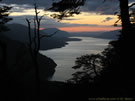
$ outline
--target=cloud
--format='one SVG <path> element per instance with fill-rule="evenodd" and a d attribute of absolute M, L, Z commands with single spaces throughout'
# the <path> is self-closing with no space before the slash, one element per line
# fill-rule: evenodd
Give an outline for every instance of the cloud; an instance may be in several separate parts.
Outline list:
<path fill-rule="evenodd" d="M 33 5 L 35 2 L 36 1 L 37 5 L 41 7 L 47 7 L 51 6 L 51 5 L 53 1 L 52 0 L 4 0 L 0 3 L 10 4 L 14 4 L 23 5 Z"/>
<path fill-rule="evenodd" d="M 106 19 L 101 22 L 106 22 L 111 20 L 115 18 L 109 17 L 106 18 Z"/>
<path fill-rule="evenodd" d="M 0 6 L 3 5 L 7 4 L 8 5 L 13 7 L 11 11 L 16 13 L 17 14 L 13 16 L 11 12 L 11 14 L 14 20 L 8 23 L 19 23 L 24 25 L 28 25 L 27 24 L 25 20 L 25 18 L 33 19 L 33 15 L 29 15 L 31 14 L 27 11 L 29 11 L 33 9 L 33 5 L 35 0 L 5 0 L 4 0 L 0 2 Z M 93 13 L 108 14 L 115 14 L 113 13 L 119 10 L 119 0 L 105 0 L 107 1 L 103 3 L 103 0 L 87 0 L 86 4 L 84 4 L 86 5 L 81 7 L 81 11 Z M 71 26 L 69 27 L 76 26 L 99 26 L 95 24 L 72 24 L 59 22 L 55 22 L 57 21 L 48 17 L 45 17 L 41 23 L 41 27 L 67 27 Z M 41 10 L 42 7 L 42 9 L 50 7 L 53 1 L 54 0 L 36 0 L 37 2 L 37 4 Z M 109 17 L 107 18 L 102 22 L 105 22 L 110 20 L 113 19 Z M 63 19 L 66 20 L 76 20 L 78 19 L 73 19 L 69 18 L 71 19 Z M 18 12 L 23 13 L 23 15 L 19 14 L 17 15 Z M 130 0 L 128 1 L 132 2 L 135 0 Z"/>
<path fill-rule="evenodd" d="M 85 6 L 82 6 L 81 9 L 82 11 L 89 12 L 94 12 L 102 14 L 115 14 L 113 13 L 119 10 L 119 0 L 106 0 L 106 2 L 102 2 L 105 0 L 86 0 L 86 2 Z M 32 6 L 29 6 L 30 7 L 34 7 L 32 5 L 33 5 L 35 1 L 36 1 L 38 6 L 40 7 L 47 8 L 51 7 L 51 5 L 54 0 L 7 0 L 3 0 L 2 3 L 11 4 L 17 4 L 21 6 L 22 5 L 30 5 Z M 129 0 L 129 3 L 134 2 L 134 0 Z M 24 7 L 27 8 L 28 8 L 28 7 L 28 6 Z M 59 1 L 61 0 L 56 0 Z"/>
<path fill-rule="evenodd" d="M 77 19 L 65 18 L 65 19 L 62 20 L 79 20 Z"/>
<path fill-rule="evenodd" d="M 104 2 L 103 3 L 104 0 L 85 0 L 87 1 L 85 5 L 86 6 L 83 6 L 81 7 L 82 11 L 88 12 L 101 14 L 104 15 L 112 15 L 116 12 L 119 11 L 119 0 L 107 0 Z M 129 3 L 134 2 L 135 2 L 134 0 L 129 0 Z"/>
<path fill-rule="evenodd" d="M 113 13 L 119 9 L 119 0 L 108 0 L 105 2 L 102 1 L 104 0 L 87 0 L 86 5 L 82 7 L 82 10 L 88 12 L 93 12 L 103 14 L 115 14 Z"/>
<path fill-rule="evenodd" d="M 93 27 L 91 26 L 95 27 L 99 25 L 93 24 L 74 24 L 66 23 L 58 22 L 54 19 L 50 18 L 46 16 L 42 19 L 41 23 L 41 27 L 44 28 L 50 28 L 51 26 L 51 28 L 55 27 L 56 28 L 63 27 L 67 27 L 82 26 L 90 26 Z M 27 23 L 25 19 L 27 18 L 31 20 L 32 23 L 33 16 L 31 15 L 27 15 L 23 16 L 10 16 L 14 19 L 8 23 L 17 23 L 25 25 L 27 25 Z"/>

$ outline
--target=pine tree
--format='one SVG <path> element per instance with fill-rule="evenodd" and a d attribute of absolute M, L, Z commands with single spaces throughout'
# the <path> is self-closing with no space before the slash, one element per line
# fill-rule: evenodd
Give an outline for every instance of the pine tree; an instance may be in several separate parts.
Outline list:
<path fill-rule="evenodd" d="M 6 31 L 9 29 L 4 25 L 11 20 L 13 19 L 8 17 L 9 13 L 9 10 L 12 8 L 7 6 L 3 6 L 1 7 L 0 8 L 0 32 Z M 0 46 L 2 54 L 0 54 L 2 56 L 2 60 L 0 60 L 0 65 L 2 65 L 2 67 L 6 67 L 6 45 L 0 38 Z M 1 1 L 2 0 L 0 0 L 0 1 Z"/>
<path fill-rule="evenodd" d="M 12 8 L 7 6 L 3 6 L 1 7 L 0 8 L 0 32 L 8 30 L 8 28 L 4 25 L 11 20 L 13 19 L 8 17 L 9 15 L 9 10 Z"/>

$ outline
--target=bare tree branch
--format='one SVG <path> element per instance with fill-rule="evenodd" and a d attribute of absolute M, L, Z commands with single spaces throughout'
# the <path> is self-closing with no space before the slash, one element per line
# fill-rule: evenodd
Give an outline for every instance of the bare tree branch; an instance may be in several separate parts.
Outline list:
<path fill-rule="evenodd" d="M 59 30 L 58 30 L 53 33 L 49 35 L 44 35 L 40 36 L 40 39 L 46 37 L 51 37 L 56 34 Z"/>
<path fill-rule="evenodd" d="M 29 44 L 30 48 L 32 48 L 32 44 L 31 31 L 31 27 L 30 23 L 32 22 L 28 21 L 30 20 L 26 18 L 26 20 L 28 24 L 28 32 L 29 40 Z"/>
<path fill-rule="evenodd" d="M 34 20 L 34 36 L 33 40 L 34 44 L 34 50 L 38 49 L 37 48 L 37 44 L 36 40 L 37 36 L 37 28 L 35 16 L 33 20 Z"/>
<path fill-rule="evenodd" d="M 39 23 L 45 15 L 44 13 L 39 19 Z"/>
<path fill-rule="evenodd" d="M 135 3 L 133 3 L 128 7 L 130 8 L 134 6 L 135 4 Z"/>

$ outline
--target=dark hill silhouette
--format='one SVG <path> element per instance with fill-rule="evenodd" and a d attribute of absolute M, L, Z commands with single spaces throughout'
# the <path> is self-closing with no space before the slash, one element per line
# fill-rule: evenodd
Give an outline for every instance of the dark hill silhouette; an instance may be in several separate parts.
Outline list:
<path fill-rule="evenodd" d="M 53 35 L 52 37 L 59 38 L 63 37 L 61 38 L 65 37 L 63 38 L 69 37 L 69 33 L 64 31 L 62 31 L 56 28 L 48 28 L 43 30 L 42 31 L 49 35 L 52 33 L 53 33 L 58 30 L 58 34 Z"/>
<path fill-rule="evenodd" d="M 71 33 L 70 36 L 74 36 L 87 37 L 99 38 L 104 39 L 118 39 L 119 34 L 120 35 L 119 31 L 121 30 L 113 30 L 115 31 L 101 32 L 85 32 L 75 33 Z"/>
<path fill-rule="evenodd" d="M 0 39 L 4 44 L 5 42 L 6 48 L 6 58 L 7 56 L 6 64 L 6 68 L 4 72 L 3 70 L 3 74 L 7 72 L 10 77 L 11 78 L 18 82 L 20 82 L 24 83 L 24 85 L 30 84 L 28 83 L 33 83 L 35 80 L 35 75 L 36 77 L 35 73 L 36 69 L 35 70 L 34 64 L 31 58 L 31 56 L 29 50 L 24 44 L 14 40 L 11 40 L 5 37 L 1 36 L 0 35 Z M 40 54 L 38 54 L 38 60 L 40 76 L 41 81 L 45 81 L 46 80 L 50 77 L 52 76 L 55 71 L 55 68 L 57 65 L 53 60 L 47 57 Z M 2 54 L 1 52 L 1 48 L 0 50 L 0 54 Z M 2 69 L 1 67 L 0 70 Z M 1 55 L 0 57 L 1 59 Z"/>
<path fill-rule="evenodd" d="M 113 31 L 105 32 L 97 36 L 97 38 L 110 39 L 118 39 L 118 38 L 120 34 L 120 31 L 119 33 L 120 30 L 115 30 Z"/>
<path fill-rule="evenodd" d="M 41 46 L 40 50 L 46 50 L 50 49 L 59 48 L 63 47 L 68 44 L 67 41 L 80 41 L 80 39 L 73 38 L 69 38 L 69 36 L 67 32 L 61 31 L 59 29 L 53 28 L 47 28 L 49 29 L 41 30 L 40 33 L 41 35 L 45 35 L 52 34 L 58 30 L 58 32 L 54 35 L 51 37 L 47 37 L 46 39 L 46 37 L 41 39 Z M 28 30 L 27 26 L 19 24 L 9 24 L 7 25 L 10 30 L 11 31 L 5 32 L 4 31 L 3 35 L 8 37 L 9 38 L 13 40 L 15 40 L 25 43 L 25 44 L 28 43 Z M 31 29 L 32 32 L 34 32 L 34 29 Z"/>

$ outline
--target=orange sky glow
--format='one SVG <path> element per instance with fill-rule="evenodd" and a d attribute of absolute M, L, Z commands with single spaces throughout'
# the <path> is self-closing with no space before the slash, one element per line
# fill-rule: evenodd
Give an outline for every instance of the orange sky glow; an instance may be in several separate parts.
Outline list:
<path fill-rule="evenodd" d="M 121 29 L 121 27 L 101 27 L 93 26 L 95 27 L 84 26 L 80 26 L 78 27 L 59 27 L 58 29 L 63 31 L 70 32 L 92 32 L 105 31 L 110 31 L 114 30 Z M 44 28 L 40 28 L 40 30 L 46 29 Z"/>
<path fill-rule="evenodd" d="M 64 31 L 71 32 L 92 32 L 105 31 L 110 31 L 114 30 L 121 29 L 121 27 L 92 27 L 84 26 L 80 26 L 78 27 L 60 27 L 59 29 Z"/>
<path fill-rule="evenodd" d="M 94 13 L 92 13 L 80 12 L 82 13 L 78 15 L 74 15 L 73 17 L 66 18 L 68 19 L 64 19 L 58 24 L 61 24 L 61 25 L 62 26 L 62 24 L 68 24 L 70 25 L 71 23 L 71 26 L 65 27 L 67 26 L 59 27 L 57 26 L 57 22 L 52 23 L 53 26 L 61 30 L 69 32 L 89 32 L 104 31 L 109 31 L 113 30 L 122 29 L 119 27 L 115 27 L 111 26 L 117 21 L 117 16 L 111 15 L 102 15 Z M 27 14 L 28 15 L 34 16 L 32 15 L 36 14 L 34 13 L 34 9 L 28 9 L 21 12 L 14 12 L 9 15 L 14 16 L 23 16 Z M 40 30 L 42 30 L 49 27 L 49 26 L 41 26 Z M 41 8 L 40 10 L 40 13 L 41 15 L 45 13 L 44 12 Z M 106 18 L 108 18 L 108 17 L 112 19 L 111 20 L 107 20 L 106 22 Z M 49 14 L 51 14 L 51 12 L 46 12 Z M 42 25 L 42 23 L 45 23 L 44 20 L 43 21 L 41 24 Z M 48 17 L 49 19 L 49 16 Z"/>
<path fill-rule="evenodd" d="M 121 29 L 121 27 L 115 27 L 111 26 L 115 23 L 116 20 L 117 22 L 117 16 L 111 15 L 102 15 L 87 13 L 83 13 L 79 15 L 75 15 L 74 17 L 70 17 L 68 18 L 72 20 L 66 20 L 66 19 L 61 21 L 61 23 L 67 23 L 72 25 L 73 24 L 80 25 L 82 24 L 82 26 L 72 26 L 70 27 L 71 26 L 66 27 L 62 26 L 64 27 L 60 27 L 58 28 L 57 26 L 58 29 L 69 32 L 91 32 L 106 31 L 110 31 L 114 30 Z M 107 21 L 104 20 L 108 17 L 112 19 Z M 42 30 L 46 28 L 40 28 Z M 87 26 L 83 26 L 85 23 L 86 25 Z M 89 26 L 90 25 L 92 26 Z"/>

